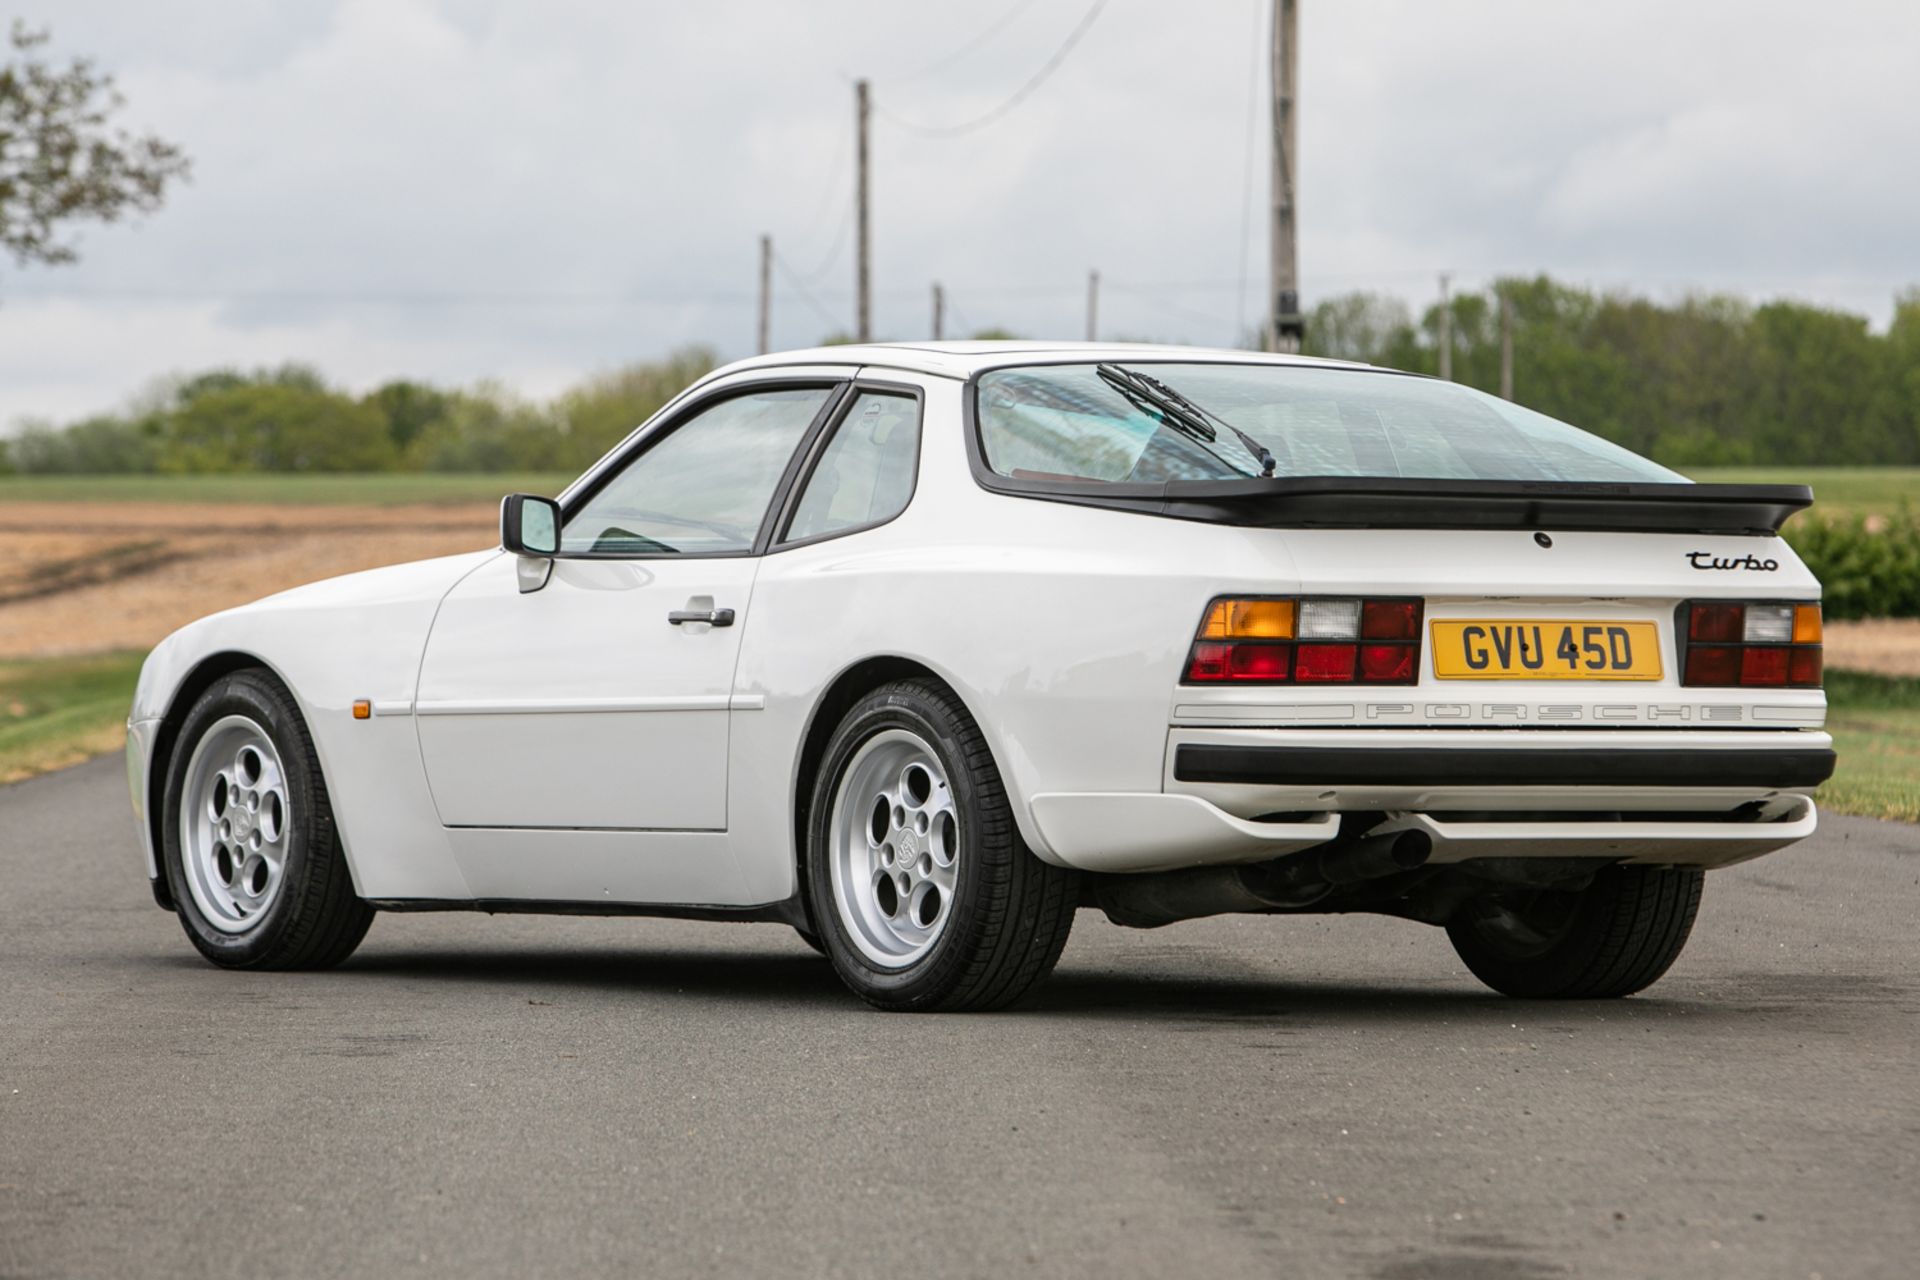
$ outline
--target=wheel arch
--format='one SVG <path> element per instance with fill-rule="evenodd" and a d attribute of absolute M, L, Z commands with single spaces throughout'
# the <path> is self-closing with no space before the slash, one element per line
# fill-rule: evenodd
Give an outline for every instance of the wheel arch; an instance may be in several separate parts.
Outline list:
<path fill-rule="evenodd" d="M 157 860 L 164 848 L 164 789 L 170 770 L 180 727 L 201 695 L 221 678 L 240 671 L 257 669 L 267 674 L 291 694 L 291 687 L 271 663 L 254 653 L 241 650 L 224 650 L 202 657 L 175 685 L 157 731 L 147 765 L 145 784 L 147 831 Z M 166 909 L 175 909 L 165 873 L 152 882 L 155 899 Z"/>
<path fill-rule="evenodd" d="M 919 660 L 892 654 L 868 656 L 841 671 L 814 702 L 796 757 L 791 812 L 792 864 L 796 896 L 812 927 L 812 905 L 808 899 L 804 861 L 813 790 L 828 743 L 847 710 L 874 690 L 898 680 L 919 678 L 935 681 L 959 699 L 992 744 L 993 736 L 969 693 L 949 676 Z"/>

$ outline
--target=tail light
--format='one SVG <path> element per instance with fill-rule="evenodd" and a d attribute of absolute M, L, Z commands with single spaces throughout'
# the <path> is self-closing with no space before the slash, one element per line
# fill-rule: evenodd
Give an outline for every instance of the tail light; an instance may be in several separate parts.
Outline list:
<path fill-rule="evenodd" d="M 1422 601 L 1415 599 L 1348 599 L 1218 598 L 1209 605 L 1189 655 L 1183 682 L 1189 684 L 1358 684 L 1375 685 L 1414 684 L 1418 677 Z"/>
<path fill-rule="evenodd" d="M 1782 687 L 1819 688 L 1822 682 L 1822 614 L 1818 603 L 1694 601 L 1681 604 L 1675 621 L 1683 652 L 1683 685 L 1695 687 Z"/>

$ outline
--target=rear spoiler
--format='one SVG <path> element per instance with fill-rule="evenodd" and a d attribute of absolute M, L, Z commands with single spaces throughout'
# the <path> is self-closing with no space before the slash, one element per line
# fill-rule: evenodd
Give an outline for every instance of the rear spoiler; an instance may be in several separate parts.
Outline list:
<path fill-rule="evenodd" d="M 1605 483 L 1322 477 L 1180 480 L 1149 484 L 1016 479 L 994 475 L 987 487 L 1006 493 L 1212 523 L 1269 528 L 1538 529 L 1746 535 L 1774 535 L 1789 516 L 1812 505 L 1813 495 L 1809 486 L 1672 483 Z"/>

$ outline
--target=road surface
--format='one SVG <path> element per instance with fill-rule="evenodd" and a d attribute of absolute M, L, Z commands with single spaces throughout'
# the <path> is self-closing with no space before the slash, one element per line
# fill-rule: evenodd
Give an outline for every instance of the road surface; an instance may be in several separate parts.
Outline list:
<path fill-rule="evenodd" d="M 1691 948 L 1661 985 L 1624 1003 L 1521 1004 L 1491 996 L 1466 975 L 1437 929 L 1372 918 L 1224 919 L 1132 933 L 1084 911 L 1057 976 L 1027 1008 L 992 1016 L 888 1016 L 866 1011 L 780 926 L 474 916 L 383 916 L 351 962 L 330 974 L 231 974 L 208 967 L 147 895 L 116 761 L 106 759 L 0 792 L 0 1276 L 521 1276 L 533 1274 L 935 1276 L 1322 1276 L 1520 1280 L 1552 1276 L 1912 1276 L 1920 1249 L 1920 828 L 1834 818 L 1808 844 L 1711 877 Z"/>

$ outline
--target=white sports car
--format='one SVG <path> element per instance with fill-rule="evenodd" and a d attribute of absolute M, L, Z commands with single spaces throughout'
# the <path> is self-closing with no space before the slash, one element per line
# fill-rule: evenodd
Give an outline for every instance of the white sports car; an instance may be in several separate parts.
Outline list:
<path fill-rule="evenodd" d="M 990 1008 L 1012 1001 L 1050 972 L 1083 905 L 1138 928 L 1220 913 L 1379 912 L 1444 926 L 1469 969 L 1503 993 L 1539 997 L 1622 996 L 1657 980 L 1688 938 L 1705 871 L 1790 845 L 1815 829 L 1811 792 L 1834 768 L 1821 684 L 1819 587 L 1776 530 L 1812 497 L 1804 487 L 1700 485 L 1575 428 L 1449 382 L 1328 361 L 1148 346 L 953 343 L 843 347 L 745 360 L 703 378 L 559 495 L 504 500 L 500 548 L 325 580 L 198 621 L 166 639 L 146 661 L 131 712 L 128 770 L 155 896 L 216 965 L 262 968 L 330 966 L 354 950 L 378 909 L 650 914 L 786 922 L 826 955 L 854 992 L 885 1009 Z"/>

